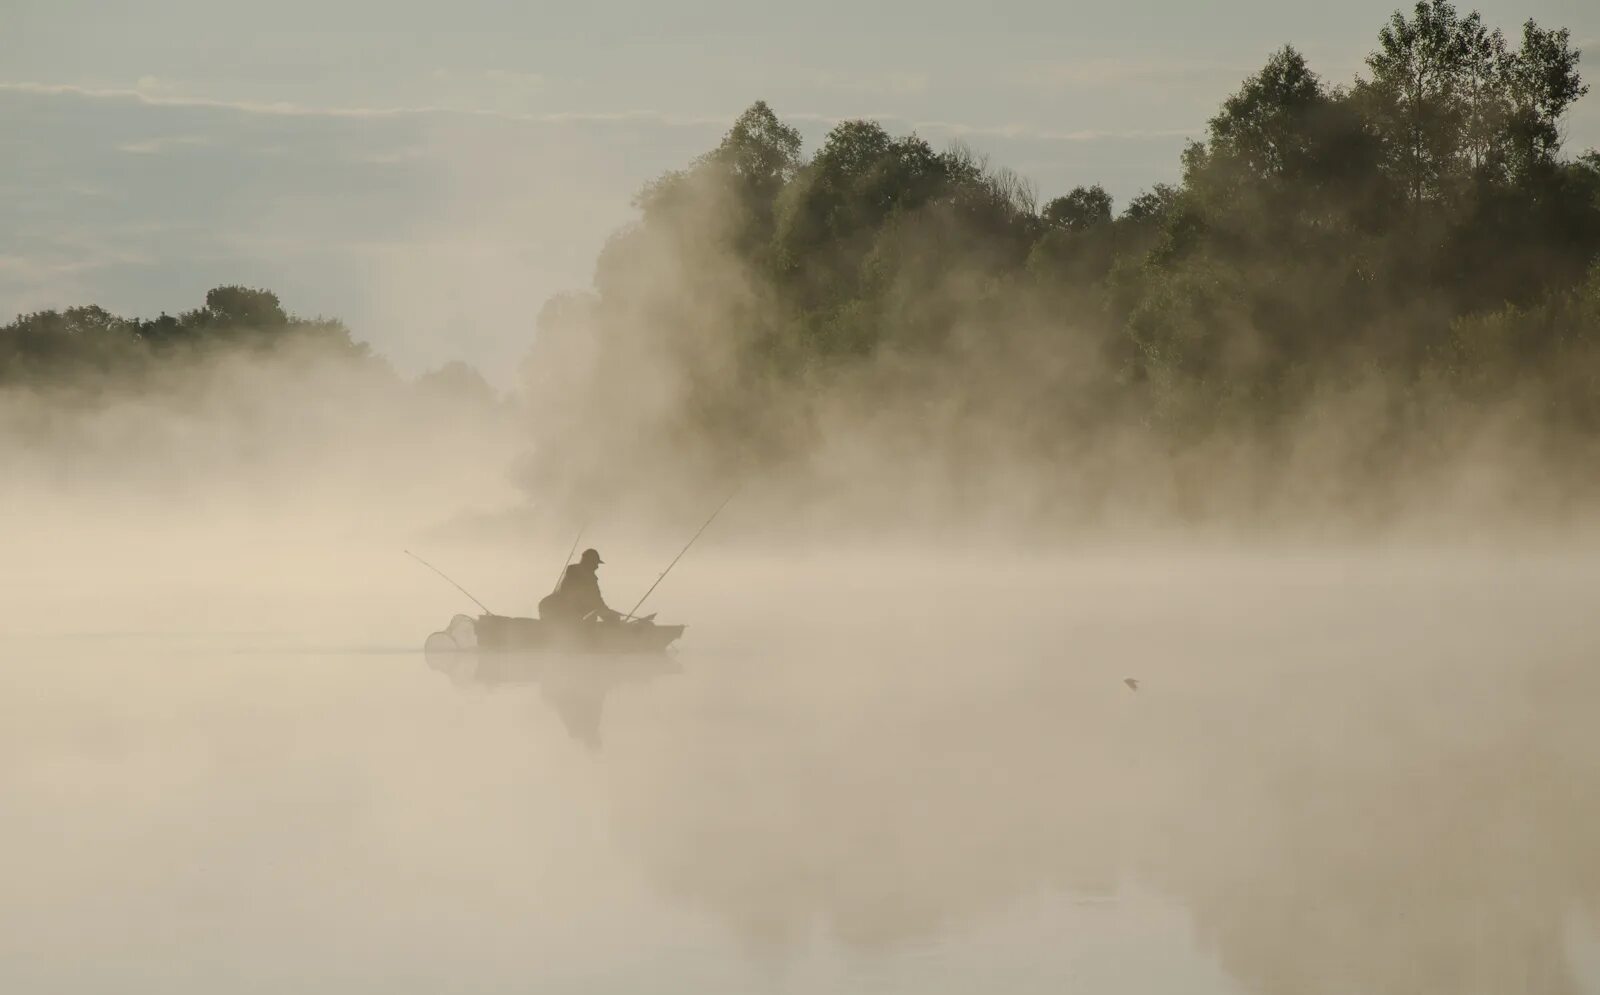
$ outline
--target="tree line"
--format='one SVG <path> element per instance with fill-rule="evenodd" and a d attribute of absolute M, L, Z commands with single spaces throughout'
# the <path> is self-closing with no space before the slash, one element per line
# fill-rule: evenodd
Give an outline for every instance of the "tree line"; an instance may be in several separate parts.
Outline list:
<path fill-rule="evenodd" d="M 47 310 L 21 315 L 0 328 L 0 385 L 67 386 L 97 379 L 131 383 L 179 359 L 191 360 L 238 349 L 265 351 L 294 345 L 315 354 L 357 362 L 377 362 L 367 344 L 354 341 L 349 330 L 338 319 L 304 318 L 288 314 L 272 291 L 236 286 L 222 286 L 207 292 L 204 305 L 175 316 L 163 313 L 153 320 L 118 316 L 97 305 L 72 307 L 63 311 Z"/>
<path fill-rule="evenodd" d="M 839 123 L 808 156 L 799 133 L 762 101 L 744 111 L 715 147 L 639 192 L 637 220 L 612 236 L 597 260 L 592 289 L 555 297 L 540 312 L 522 382 L 537 446 L 520 471 L 533 488 L 568 487 L 593 495 L 672 472 L 702 475 L 798 458 L 839 432 L 879 432 L 905 446 L 969 455 L 997 451 L 1063 460 L 1112 427 L 1169 454 L 1224 435 L 1290 447 L 1312 401 L 1377 387 L 1358 457 L 1375 474 L 1462 420 L 1515 402 L 1542 444 L 1591 444 L 1600 416 L 1600 153 L 1566 154 L 1562 137 L 1570 108 L 1587 93 L 1569 32 L 1528 22 L 1510 36 L 1443 0 L 1424 0 L 1381 25 L 1362 74 L 1345 84 L 1326 81 L 1289 45 L 1269 55 L 1181 153 L 1175 182 L 1144 190 L 1119 209 L 1103 185 L 1090 182 L 1042 202 L 1030 183 L 958 143 L 942 150 L 864 119 Z M 372 360 L 338 322 L 292 318 L 268 292 L 228 286 L 209 293 L 202 309 L 148 321 L 117 318 L 95 307 L 27 315 L 0 329 L 0 384 L 137 369 L 187 351 L 299 339 L 338 355 Z"/>
<path fill-rule="evenodd" d="M 617 446 L 642 432 L 676 457 L 698 441 L 742 459 L 803 448 L 831 423 L 795 397 L 859 398 L 858 413 L 906 399 L 956 415 L 899 424 L 928 445 L 1010 447 L 1048 455 L 1109 425 L 1130 426 L 1169 449 L 1219 434 L 1291 432 L 1308 399 L 1381 381 L 1387 435 L 1413 435 L 1456 413 L 1519 398 L 1536 407 L 1541 431 L 1588 439 L 1600 426 L 1600 153 L 1564 154 L 1563 127 L 1571 106 L 1587 92 L 1569 33 L 1527 22 L 1512 37 L 1442 0 L 1423 0 L 1382 25 L 1362 75 L 1345 85 L 1323 80 L 1293 46 L 1276 51 L 1232 93 L 1181 155 L 1179 181 L 1142 191 L 1119 210 L 1102 184 L 1085 184 L 1041 203 L 1029 183 L 958 144 L 944 150 L 862 119 L 838 124 L 807 157 L 799 134 L 762 101 L 745 110 L 715 148 L 640 191 L 637 221 L 614 235 L 598 259 L 593 290 L 561 297 L 545 307 L 528 373 L 531 387 L 592 408 L 586 443 L 604 435 Z M 642 404 L 639 386 L 664 363 L 678 378 Z M 575 462 L 551 439 L 565 473 Z"/>
<path fill-rule="evenodd" d="M 16 386 L 81 393 L 80 388 L 159 389 L 216 361 L 255 357 L 328 365 L 397 388 L 403 386 L 394 369 L 365 342 L 356 340 L 347 326 L 337 318 L 306 318 L 289 313 L 271 290 L 231 285 L 208 290 L 202 307 L 149 319 L 119 316 L 95 305 L 27 313 L 0 327 L 0 388 Z M 452 361 L 417 378 L 414 384 L 423 394 L 482 407 L 497 403 L 496 393 L 478 371 L 462 361 Z"/>

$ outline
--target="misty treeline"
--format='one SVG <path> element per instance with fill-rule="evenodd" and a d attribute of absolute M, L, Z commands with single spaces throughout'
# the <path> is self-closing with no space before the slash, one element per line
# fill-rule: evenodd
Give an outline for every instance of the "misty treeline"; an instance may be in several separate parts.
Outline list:
<path fill-rule="evenodd" d="M 343 323 L 336 319 L 299 317 L 288 313 L 270 290 L 225 285 L 208 291 L 202 306 L 174 316 L 164 313 L 153 319 L 121 317 L 94 305 L 26 313 L 0 328 L 0 388 L 22 386 L 37 390 L 77 393 L 159 386 L 174 372 L 192 373 L 195 365 L 249 357 L 297 357 L 305 363 L 333 363 L 381 377 L 394 377 L 393 370 L 364 343 L 356 341 Z M 418 379 L 423 389 L 488 400 L 494 394 L 482 376 L 463 363 L 454 361 Z"/>
<path fill-rule="evenodd" d="M 1468 511 L 1581 509 L 1600 483 L 1600 154 L 1563 152 L 1563 121 L 1586 90 L 1568 32 L 1527 23 L 1510 36 L 1440 0 L 1427 0 L 1383 24 L 1363 74 L 1346 85 L 1323 80 L 1291 46 L 1270 54 L 1182 153 L 1178 182 L 1143 191 L 1119 209 L 1099 183 L 1042 201 L 1029 182 L 958 143 L 942 150 L 864 119 L 839 123 L 808 156 L 799 133 L 759 101 L 741 115 L 716 147 L 640 191 L 637 220 L 611 237 L 597 261 L 592 290 L 556 296 L 540 310 L 514 403 L 526 446 L 512 473 L 536 502 L 557 510 L 690 505 L 741 482 L 780 493 L 796 522 L 878 522 L 957 514 L 1017 522 L 1339 515 L 1370 522 L 1451 502 Z M 292 318 L 268 292 L 225 286 L 194 311 L 140 322 L 86 307 L 24 316 L 0 330 L 0 386 L 160 384 L 164 369 L 235 365 L 240 357 L 309 357 L 374 378 L 391 399 L 421 389 L 468 404 L 494 403 L 480 376 L 460 363 L 406 385 L 337 322 Z"/>
<path fill-rule="evenodd" d="M 1473 14 L 1430 0 L 1384 24 L 1363 74 L 1347 86 L 1323 80 L 1291 46 L 1275 52 L 1225 102 L 1181 158 L 1181 181 L 1143 191 L 1118 210 L 1102 185 L 1084 185 L 1042 203 L 1029 183 L 958 144 L 943 151 L 861 119 L 838 124 L 808 157 L 798 133 L 761 102 L 744 111 L 716 148 L 642 189 L 637 222 L 616 233 L 599 257 L 592 291 L 561 296 L 544 307 L 526 376 L 543 444 L 524 470 L 538 491 L 578 486 L 586 503 L 675 479 L 784 479 L 834 494 L 871 488 L 891 515 L 926 493 L 1011 515 L 1208 514 L 1335 508 L 1378 517 L 1435 493 L 1477 489 L 1497 501 L 1534 489 L 1558 503 L 1576 497 L 1591 476 L 1577 461 L 1600 428 L 1600 154 L 1564 157 L 1561 132 L 1569 107 L 1587 91 L 1567 32 L 1527 23 L 1511 38 Z"/>
<path fill-rule="evenodd" d="M 501 406 L 500 398 L 478 371 L 457 360 L 408 381 L 337 319 L 301 317 L 288 313 L 270 290 L 225 285 L 207 292 L 203 307 L 150 319 L 122 317 L 92 305 L 24 314 L 0 328 L 0 411 L 6 412 L 9 441 L 61 442 L 62 413 L 123 405 L 134 399 L 164 407 L 172 413 L 215 414 L 219 405 L 250 409 L 270 417 L 273 410 L 323 406 L 335 420 L 337 404 L 413 407 L 419 401 L 438 407 L 492 412 Z M 350 410 L 351 417 L 370 417 L 379 412 Z"/>
<path fill-rule="evenodd" d="M 92 305 L 23 315 L 0 328 L 0 449 L 7 471 L 0 479 L 0 497 L 18 499 L 75 493 L 112 497 L 123 505 L 145 498 L 178 510 L 171 498 L 228 492 L 258 501 L 310 500 L 332 488 L 383 490 L 394 506 L 412 495 L 394 493 L 393 482 L 410 479 L 417 495 L 432 477 L 461 477 L 478 450 L 468 445 L 507 417 L 503 404 L 480 374 L 458 361 L 414 379 L 403 378 L 337 321 L 289 315 L 271 291 L 226 285 L 209 291 L 201 308 L 153 319 L 124 318 Z"/>

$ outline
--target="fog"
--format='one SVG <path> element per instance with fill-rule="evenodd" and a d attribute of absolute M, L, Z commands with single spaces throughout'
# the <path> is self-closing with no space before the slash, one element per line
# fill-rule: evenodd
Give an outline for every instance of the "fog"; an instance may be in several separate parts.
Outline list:
<path fill-rule="evenodd" d="M 1580 992 L 1600 990 L 1600 810 L 1593 598 L 1600 567 L 1582 525 L 1455 506 L 1445 528 L 1430 528 L 1425 505 L 1363 534 L 1309 511 L 1289 530 L 1147 514 L 1044 524 L 1018 510 L 1050 505 L 1028 463 L 988 461 L 961 514 L 935 482 L 864 431 L 845 470 L 785 501 L 785 473 L 754 474 L 647 605 L 690 630 L 664 662 L 427 660 L 422 639 L 475 605 L 401 552 L 419 551 L 500 614 L 532 615 L 578 534 L 606 555 L 601 585 L 614 606 L 630 607 L 710 512 L 702 497 L 735 481 L 711 476 L 651 507 L 644 493 L 583 508 L 528 481 L 527 407 L 427 396 L 338 364 L 302 366 L 267 354 L 172 372 L 189 390 L 63 398 L 9 392 L 0 683 L 0 986 L 9 991 L 753 991 L 847 991 Z"/>
<path fill-rule="evenodd" d="M 785 516 L 773 485 L 740 492 L 652 596 L 647 609 L 690 630 L 665 660 L 425 658 L 422 639 L 474 604 L 401 552 L 419 551 L 498 613 L 531 615 L 575 539 L 603 550 L 602 587 L 613 606 L 630 607 L 710 513 L 690 500 L 640 517 L 601 506 L 581 524 L 531 500 L 516 471 L 527 450 L 518 409 L 394 404 L 391 385 L 364 390 L 338 365 L 292 375 L 262 360 L 185 374 L 212 388 L 179 401 L 110 395 L 57 413 L 41 446 L 37 418 L 9 443 L 0 706 L 1 987 L 16 991 L 639 991 L 1163 991 L 1580 992 L 1600 990 L 1597 735 L 1589 722 L 1600 564 L 1581 528 L 1529 530 L 1483 516 L 1480 533 L 1275 534 L 1181 524 L 1030 532 L 928 512 L 828 535 L 838 517 L 810 498 Z M 895 484 L 858 467 L 851 481 L 882 495 Z"/>
<path fill-rule="evenodd" d="M 271 291 L 224 285 L 178 316 L 124 318 L 90 305 L 20 315 L 0 336 L 0 992 L 1054 992 L 1600 993 L 1600 732 L 1595 731 L 1600 403 L 1600 158 L 1562 152 L 1567 108 L 1585 94 L 1569 32 L 1526 24 L 1519 43 L 1435 3 L 1386 27 L 1361 79 L 1325 82 L 1292 47 L 1273 52 L 1183 155 L 1178 185 L 1151 187 L 1119 212 L 1098 183 L 1049 198 L 975 149 L 843 120 L 813 149 L 763 101 L 750 105 L 715 147 L 645 187 L 595 263 L 592 284 L 540 303 L 524 300 L 518 261 L 444 252 L 376 309 L 446 326 L 460 286 L 500 317 L 491 337 L 527 343 L 522 364 L 402 376 L 336 319 L 295 317 Z M 599 549 L 605 598 L 688 631 L 662 656 L 424 650 L 429 635 L 485 614 L 528 617 L 581 548 Z M 465 217 L 510 243 L 550 205 L 516 201 L 517 169 L 470 140 L 453 161 Z M 1407 90 L 1417 60 L 1447 58 L 1473 89 Z"/>
<path fill-rule="evenodd" d="M 522 613 L 547 586 L 570 538 L 526 533 L 496 545 L 367 527 L 359 541 L 234 525 L 231 533 L 142 528 L 97 558 L 62 532 L 33 542 L 56 553 L 7 567 L 0 729 L 0 844 L 7 890 L 0 907 L 0 984 L 11 991 L 498 990 L 1046 991 L 1077 984 L 1107 991 L 1595 991 L 1600 984 L 1597 748 L 1592 725 L 1595 559 L 1589 552 L 1092 543 L 1032 552 L 812 546 L 781 555 L 744 549 L 752 522 L 731 512 L 667 579 L 650 607 L 691 627 L 671 660 L 626 673 L 591 660 L 553 659 L 530 670 L 469 661 L 441 671 L 420 654 L 421 637 L 471 605 L 395 548 L 415 540 L 496 611 Z M 611 602 L 630 604 L 672 553 L 670 541 L 620 541 L 591 525 Z M 92 545 L 135 522 L 110 518 Z"/>

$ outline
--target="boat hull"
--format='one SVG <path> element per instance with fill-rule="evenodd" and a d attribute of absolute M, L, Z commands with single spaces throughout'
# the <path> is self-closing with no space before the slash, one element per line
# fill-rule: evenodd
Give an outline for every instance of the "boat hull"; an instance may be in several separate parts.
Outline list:
<path fill-rule="evenodd" d="M 542 651 L 597 653 L 660 653 L 683 634 L 685 625 L 657 625 L 645 622 L 603 623 L 582 622 L 558 623 L 536 619 L 484 615 L 478 618 L 476 626 L 480 650 L 495 652 L 519 652 Z"/>
<path fill-rule="evenodd" d="M 648 621 L 613 623 L 574 622 L 560 623 L 530 618 L 482 615 L 475 619 L 458 615 L 446 629 L 429 637 L 427 648 L 431 651 L 472 651 L 488 653 L 660 654 L 686 630 L 684 625 L 658 625 Z"/>

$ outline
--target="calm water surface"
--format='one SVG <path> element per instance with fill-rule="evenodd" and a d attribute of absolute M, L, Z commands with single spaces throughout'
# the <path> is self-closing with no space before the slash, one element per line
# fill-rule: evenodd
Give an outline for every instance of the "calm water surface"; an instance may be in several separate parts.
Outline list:
<path fill-rule="evenodd" d="M 1597 577 L 1585 558 L 1159 558 L 1027 563 L 726 565 L 682 576 L 657 607 L 693 626 L 670 665 L 604 669 L 562 660 L 531 668 L 433 668 L 418 648 L 458 608 L 446 590 L 394 580 L 301 601 L 280 584 L 224 605 L 191 583 L 181 613 L 131 608 L 90 627 L 70 613 L 34 615 L 0 631 L 0 992 L 816 992 L 1600 992 L 1600 751 Z"/>

